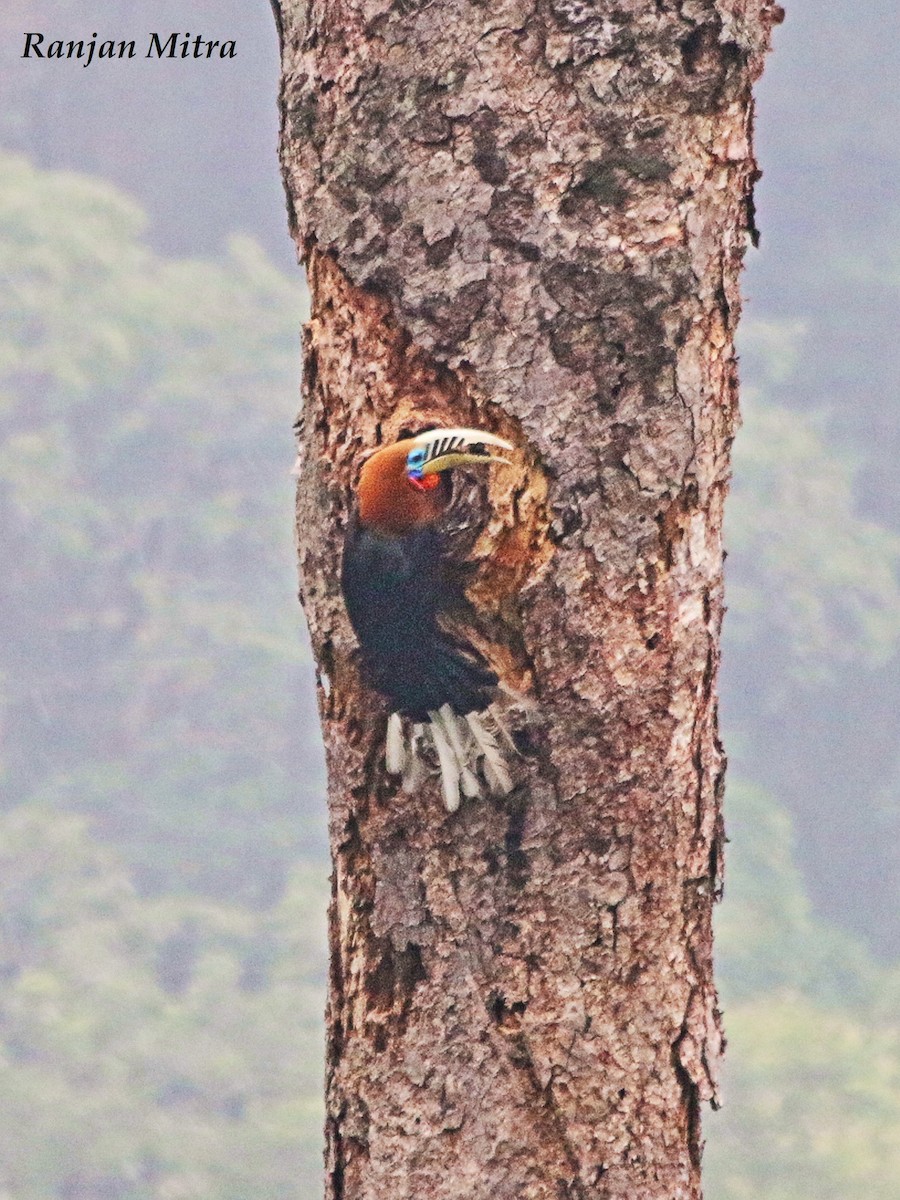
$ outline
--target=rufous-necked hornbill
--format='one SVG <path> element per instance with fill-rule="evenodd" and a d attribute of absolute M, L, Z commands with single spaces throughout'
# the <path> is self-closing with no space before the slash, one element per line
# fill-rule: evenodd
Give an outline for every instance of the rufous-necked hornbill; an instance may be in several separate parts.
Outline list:
<path fill-rule="evenodd" d="M 422 753 L 430 737 L 440 770 L 445 807 L 454 812 L 459 806 L 460 794 L 478 796 L 480 775 L 492 792 L 509 792 L 512 783 L 495 735 L 503 727 L 491 706 L 498 694 L 498 676 L 452 615 L 459 610 L 462 594 L 439 523 L 453 494 L 450 473 L 453 468 L 507 461 L 495 452 L 513 450 L 511 443 L 478 429 L 438 428 L 405 439 L 374 452 L 363 465 L 344 547 L 341 583 L 348 613 L 357 637 L 367 680 L 388 699 L 391 709 L 387 732 L 386 765 L 389 773 L 403 776 L 406 790 L 415 790 L 422 773 Z"/>

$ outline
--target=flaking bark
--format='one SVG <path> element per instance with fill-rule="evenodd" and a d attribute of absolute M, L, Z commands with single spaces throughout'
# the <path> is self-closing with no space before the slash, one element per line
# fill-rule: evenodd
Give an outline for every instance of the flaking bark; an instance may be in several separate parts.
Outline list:
<path fill-rule="evenodd" d="M 712 975 L 711 908 L 720 886 L 722 757 L 715 720 L 722 599 L 721 521 L 736 414 L 735 329 L 740 261 L 752 224 L 751 89 L 780 10 L 758 0 L 491 0 L 281 0 L 283 164 L 293 229 L 310 277 L 313 314 L 304 334 L 305 396 L 297 512 L 302 591 L 317 661 L 329 778 L 333 879 L 327 1087 L 327 1197 L 331 1200 L 675 1199 L 700 1197 L 700 1102 L 714 1098 L 721 1034 Z M 479 569 L 471 587 L 510 687 L 530 691 L 540 710 L 520 735 L 519 786 L 507 799 L 466 802 L 454 817 L 443 813 L 437 783 L 407 797 L 382 770 L 385 707 L 360 682 L 338 587 L 340 546 L 362 453 L 430 423 L 490 428 L 523 448 L 516 470 L 493 474 L 490 517 L 472 552 Z"/>

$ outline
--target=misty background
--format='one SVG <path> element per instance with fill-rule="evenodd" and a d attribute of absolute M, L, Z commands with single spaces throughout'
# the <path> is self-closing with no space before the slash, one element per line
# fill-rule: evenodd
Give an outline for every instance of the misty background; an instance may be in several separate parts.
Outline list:
<path fill-rule="evenodd" d="M 6 0 L 0 13 L 0 879 L 0 1200 L 314 1200 L 320 1193 L 327 858 L 323 770 L 309 658 L 296 598 L 290 475 L 306 293 L 288 234 L 276 154 L 278 63 L 274 25 L 265 0 Z M 728 1036 L 724 1111 L 705 1114 L 707 1200 L 889 1200 L 900 1190 L 900 423 L 898 402 L 900 10 L 886 0 L 856 6 L 793 0 L 757 94 L 761 250 L 748 253 L 741 339 L 744 416 L 728 518 L 728 608 L 721 693 L 729 765 L 727 895 L 718 915 L 718 971 Z M 235 60 L 46 62 L 20 59 L 26 29 L 54 37 L 136 38 L 139 51 L 150 30 L 237 40 Z"/>

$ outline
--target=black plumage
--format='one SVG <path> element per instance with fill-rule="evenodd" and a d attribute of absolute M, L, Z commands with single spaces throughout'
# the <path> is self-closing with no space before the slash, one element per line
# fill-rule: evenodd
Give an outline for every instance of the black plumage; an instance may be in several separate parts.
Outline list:
<path fill-rule="evenodd" d="M 461 602 L 460 590 L 449 581 L 444 570 L 444 542 L 439 529 L 430 524 L 399 535 L 366 528 L 354 516 L 345 538 L 341 582 L 349 618 L 360 644 L 364 667 L 372 685 L 388 698 L 394 710 L 416 721 L 425 721 L 447 703 L 458 716 L 487 709 L 499 679 L 478 650 L 450 632 L 442 622 Z"/>

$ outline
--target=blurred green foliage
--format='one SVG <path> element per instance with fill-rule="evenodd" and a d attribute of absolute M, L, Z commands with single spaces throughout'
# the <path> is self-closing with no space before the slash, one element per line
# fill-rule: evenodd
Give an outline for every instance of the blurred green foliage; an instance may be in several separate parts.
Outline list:
<path fill-rule="evenodd" d="M 900 1175 L 900 968 L 877 965 L 855 939 L 815 920 L 795 862 L 792 826 L 783 808 L 760 789 L 738 784 L 729 788 L 729 847 L 726 896 L 717 918 L 718 977 L 729 1043 L 725 1066 L 725 1109 L 706 1116 L 705 1180 L 707 1200 L 865 1200 L 894 1200 Z"/>
<path fill-rule="evenodd" d="M 841 443 L 828 412 L 788 408 L 793 382 L 809 371 L 807 322 L 750 319 L 741 328 L 744 427 L 735 443 L 733 488 L 727 516 L 729 614 L 726 623 L 726 739 L 735 759 L 727 788 L 726 825 L 729 838 L 725 898 L 717 914 L 717 975 L 729 1043 L 724 1068 L 724 1110 L 706 1115 L 705 1192 L 708 1200 L 865 1200 L 893 1200 L 900 1171 L 900 963 L 874 959 L 866 942 L 822 915 L 869 907 L 868 934 L 881 932 L 881 948 L 890 947 L 891 923 L 878 921 L 879 901 L 897 893 L 900 794 L 884 760 L 873 764 L 882 790 L 866 792 L 863 769 L 883 739 L 854 709 L 854 675 L 885 704 L 877 672 L 895 673 L 900 636 L 900 537 L 865 514 L 860 503 L 865 462 Z M 808 864 L 821 849 L 820 877 L 837 890 L 817 909 L 810 898 L 789 809 L 750 776 L 799 790 L 833 754 L 845 755 L 850 786 L 831 783 L 799 810 Z M 863 854 L 872 862 L 872 883 L 858 871 Z M 807 705 L 826 715 L 805 725 Z M 855 724 L 858 742 L 848 750 L 847 727 Z"/>
<path fill-rule="evenodd" d="M 0 1139 L 0 1184 L 5 1195 L 19 1199 L 119 1197 L 126 1200 L 181 1196 L 205 1200 L 243 1200 L 251 1194 L 290 1200 L 304 1180 L 313 1192 L 320 1170 L 324 886 L 321 872 L 297 866 L 279 903 L 263 913 L 199 900 L 139 898 L 118 856 L 93 842 L 84 819 L 23 804 L 0 818 L 0 1099 L 5 1133 Z"/>
<path fill-rule="evenodd" d="M 0 1136 L 0 1195 L 11 1200 L 276 1200 L 319 1194 L 325 896 L 320 755 L 295 602 L 290 534 L 289 429 L 297 394 L 299 294 L 248 240 L 236 240 L 218 262 L 166 261 L 147 248 L 142 214 L 120 194 L 93 179 L 38 171 L 21 158 L 0 160 L 0 278 L 8 320 L 0 333 L 0 515 L 7 544 L 0 590 L 0 762 L 4 795 L 0 824 L 0 1103 L 9 1137 Z M 808 897 L 787 812 L 763 787 L 734 783 L 728 791 L 730 845 L 726 900 L 719 915 L 719 966 L 729 1039 L 725 1112 L 707 1117 L 709 1200 L 875 1199 L 896 1195 L 900 1125 L 897 968 L 874 961 L 858 939 L 825 923 Z M 825 415 L 792 413 L 780 402 L 803 357 L 804 323 L 768 321 L 746 330 L 749 388 L 730 519 L 729 653 L 732 672 L 752 683 L 750 702 L 733 705 L 731 744 L 765 745 L 765 713 L 777 720 L 806 692 L 831 685 L 849 662 L 877 667 L 897 655 L 899 541 L 858 508 L 858 464 L 829 447 Z M 879 796 L 884 839 L 896 863 L 895 763 Z M 754 779 L 752 755 L 738 751 L 741 772 Z"/>
<path fill-rule="evenodd" d="M 792 391 L 818 369 L 810 356 L 812 320 L 750 319 L 741 328 L 744 426 L 734 447 L 734 482 L 726 516 L 728 618 L 725 623 L 723 689 L 726 739 L 735 775 L 758 782 L 785 804 L 799 829 L 798 854 L 806 884 L 819 915 L 861 939 L 886 961 L 900 957 L 900 853 L 900 728 L 895 718 L 900 696 L 900 527 L 892 528 L 883 509 L 876 520 L 864 505 L 872 464 L 886 449 L 874 438 L 866 454 L 849 446 L 836 426 L 832 409 L 792 407 Z"/>
<path fill-rule="evenodd" d="M 148 249 L 141 212 L 99 180 L 37 170 L 22 158 L 0 158 L 0 269 L 4 314 L 0 337 L 0 498 L 5 568 L 0 579 L 0 766 L 4 796 L 0 813 L 0 1089 L 0 1194 L 13 1200 L 290 1197 L 317 1192 L 320 1178 L 324 905 L 321 759 L 296 603 L 290 523 L 291 422 L 298 397 L 300 290 L 271 266 L 253 242 L 236 238 L 218 262 L 168 261 Z"/>
<path fill-rule="evenodd" d="M 290 526 L 290 414 L 298 399 L 300 294 L 247 239 L 235 239 L 220 262 L 167 261 L 153 254 L 143 240 L 144 218 L 131 202 L 98 181 L 63 173 L 38 172 L 24 160 L 6 157 L 0 166 L 0 272 L 5 318 L 0 338 L 0 503 L 8 567 L 0 578 L 0 662 L 4 727 L 0 753 L 6 796 L 88 813 L 126 856 L 143 889 L 183 887 L 216 896 L 266 900 L 277 897 L 294 857 L 311 841 L 303 826 L 320 804 L 321 776 L 308 690 L 297 686 L 307 656 L 298 630 Z"/>
<path fill-rule="evenodd" d="M 735 483 L 727 520 L 730 551 L 742 564 L 737 578 L 729 579 L 729 648 L 758 656 L 763 646 L 780 664 L 780 671 L 770 676 L 764 700 L 771 704 L 784 699 L 793 683 L 813 684 L 834 679 L 846 663 L 881 665 L 896 654 L 900 638 L 900 537 L 859 514 L 854 490 L 855 466 L 828 447 L 821 420 L 762 402 L 759 388 L 746 387 L 742 396 L 745 428 L 735 443 L 734 464 Z"/>

